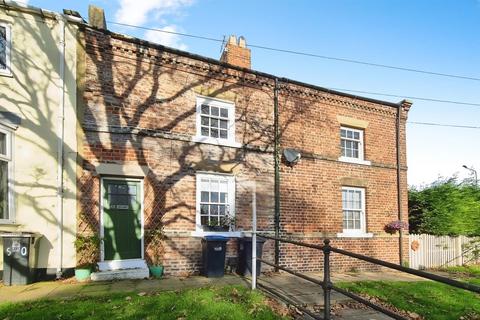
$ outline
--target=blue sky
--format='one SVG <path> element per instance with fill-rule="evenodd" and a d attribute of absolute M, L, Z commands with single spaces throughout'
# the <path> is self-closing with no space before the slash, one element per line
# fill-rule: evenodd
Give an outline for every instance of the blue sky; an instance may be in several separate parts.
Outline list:
<path fill-rule="evenodd" d="M 308 52 L 332 56 L 480 78 L 480 0 L 401 0 L 273 1 L 169 0 L 106 0 L 86 1 L 30 0 L 28 4 L 56 11 L 66 8 L 79 11 L 86 20 L 88 4 L 95 4 L 105 9 L 107 20 L 219 38 L 230 34 L 245 35 L 247 43 Z M 252 64 L 254 69 L 330 88 L 338 88 L 412 96 L 480 103 L 480 81 L 471 81 L 376 68 L 345 63 L 252 49 Z M 439 176 L 449 176 L 456 173 L 461 177 L 467 177 L 470 172 L 460 167 L 464 164 L 480 169 L 480 130 L 424 126 L 407 124 L 407 145 L 410 185 L 418 185 L 431 182 Z M 414 99 L 409 121 L 430 122 L 480 126 L 480 107 L 428 102 Z M 110 29 L 214 58 L 220 57 L 220 43 L 212 42 L 110 25 Z M 370 95 L 372 97 L 396 102 L 402 99 Z"/>

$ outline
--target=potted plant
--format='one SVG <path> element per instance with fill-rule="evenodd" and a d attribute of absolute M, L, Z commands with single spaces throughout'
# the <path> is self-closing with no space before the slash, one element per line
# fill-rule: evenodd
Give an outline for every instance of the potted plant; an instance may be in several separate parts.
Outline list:
<path fill-rule="evenodd" d="M 233 231 L 235 224 L 235 217 L 233 217 L 229 215 L 225 215 L 225 216 L 220 217 L 219 222 L 209 221 L 207 225 L 204 225 L 204 230 L 207 231 L 225 232 L 229 231 Z"/>
<path fill-rule="evenodd" d="M 163 256 L 165 252 L 163 242 L 164 238 L 165 240 L 165 235 L 163 230 L 163 226 L 153 229 L 147 231 L 147 238 L 149 241 L 149 245 L 151 254 L 150 256 L 152 264 L 149 267 L 150 272 L 153 277 L 158 279 L 162 277 L 164 272 L 163 260 Z"/>
<path fill-rule="evenodd" d="M 398 221 L 393 221 L 387 224 L 384 228 L 384 230 L 388 233 L 393 235 L 394 234 L 400 230 L 408 229 L 408 223 L 402 221 L 396 220 Z"/>
<path fill-rule="evenodd" d="M 78 281 L 84 281 L 89 279 L 92 271 L 95 269 L 99 253 L 100 243 L 100 238 L 96 235 L 89 236 L 77 236 L 76 240 L 74 241 L 74 245 L 78 254 L 83 257 L 82 263 L 78 264 L 75 269 L 75 276 Z"/>

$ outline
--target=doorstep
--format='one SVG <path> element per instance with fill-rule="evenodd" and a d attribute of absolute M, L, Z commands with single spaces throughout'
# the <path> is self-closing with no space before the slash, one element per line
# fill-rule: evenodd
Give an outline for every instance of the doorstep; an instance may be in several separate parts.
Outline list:
<path fill-rule="evenodd" d="M 133 268 L 131 269 L 111 270 L 101 271 L 95 272 L 91 274 L 91 281 L 108 281 L 113 280 L 136 279 L 147 279 L 149 276 L 149 268 Z"/>

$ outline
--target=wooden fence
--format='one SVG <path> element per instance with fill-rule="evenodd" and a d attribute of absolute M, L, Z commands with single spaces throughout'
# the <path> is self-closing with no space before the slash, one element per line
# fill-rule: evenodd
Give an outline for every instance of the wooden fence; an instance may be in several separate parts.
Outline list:
<path fill-rule="evenodd" d="M 423 269 L 453 266 L 460 266 L 466 264 L 480 263 L 480 239 L 463 236 L 454 237 L 444 236 L 435 236 L 427 234 L 409 234 L 409 267 L 416 269 Z"/>

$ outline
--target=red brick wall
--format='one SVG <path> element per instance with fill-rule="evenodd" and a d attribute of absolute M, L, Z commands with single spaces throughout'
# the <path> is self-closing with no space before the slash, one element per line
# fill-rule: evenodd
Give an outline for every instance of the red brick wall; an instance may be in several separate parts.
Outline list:
<path fill-rule="evenodd" d="M 243 181 L 255 181 L 257 186 L 258 230 L 273 230 L 274 203 L 273 120 L 273 80 L 165 51 L 158 47 L 148 47 L 121 37 L 86 29 L 86 85 L 84 93 L 82 171 L 79 180 L 81 215 L 77 233 L 99 232 L 99 177 L 94 167 L 101 163 L 127 164 L 137 163 L 149 169 L 144 181 L 145 197 L 145 229 L 156 228 L 163 223 L 167 236 L 164 259 L 167 274 L 197 273 L 201 267 L 201 240 L 191 235 L 195 228 L 195 172 L 233 170 L 237 180 L 236 205 L 237 227 L 246 230 L 251 229 L 251 192 Z M 396 218 L 395 111 L 392 107 L 357 100 L 289 84 L 281 88 L 280 97 L 281 146 L 299 149 L 303 155 L 300 163 L 292 168 L 281 165 L 281 225 L 283 234 L 320 244 L 325 236 L 334 237 L 341 231 L 341 187 L 346 178 L 364 181 L 367 192 L 367 231 L 375 234 L 374 239 L 334 239 L 332 244 L 392 261 L 398 260 L 398 237 L 384 235 L 383 226 Z M 200 94 L 235 102 L 236 140 L 244 147 L 235 148 L 195 143 L 190 140 L 195 134 L 195 98 Z M 372 162 L 371 167 L 337 162 L 340 153 L 337 114 L 368 121 L 370 126 L 365 130 L 366 158 Z M 281 261 L 285 264 L 303 270 L 319 269 L 318 252 L 310 253 L 282 244 Z M 335 257 L 333 261 L 338 267 L 349 268 L 356 265 L 348 260 Z M 265 244 L 265 256 L 273 261 L 273 245 L 271 241 Z M 236 256 L 236 241 L 229 241 L 227 256 Z M 406 180 L 402 180 L 405 218 L 406 212 Z M 150 260 L 151 248 L 146 243 L 146 258 Z M 401 145 L 405 146 L 404 119 Z M 407 160 L 402 152 L 403 167 Z M 406 178 L 406 167 L 402 176 Z"/>

